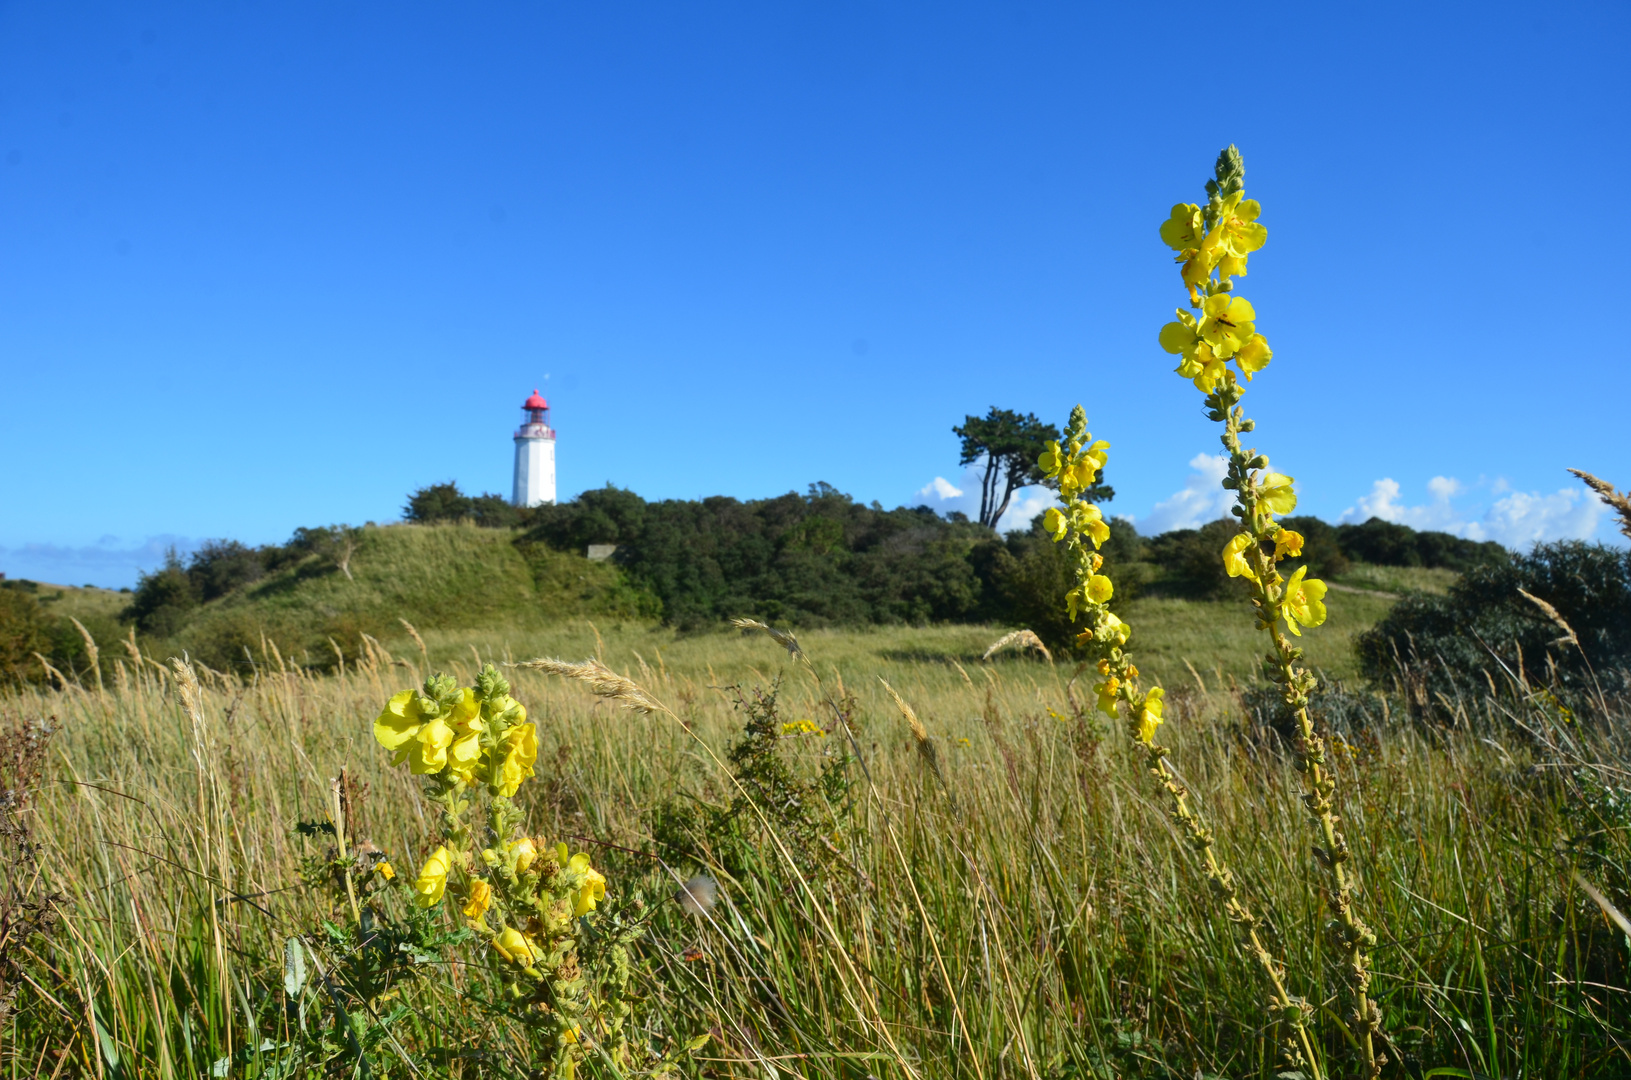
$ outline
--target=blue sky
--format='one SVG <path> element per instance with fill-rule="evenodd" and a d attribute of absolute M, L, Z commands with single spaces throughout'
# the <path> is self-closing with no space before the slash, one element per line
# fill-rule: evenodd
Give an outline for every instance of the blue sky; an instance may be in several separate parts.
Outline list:
<path fill-rule="evenodd" d="M 996 403 L 1060 422 L 1078 400 L 1112 449 L 1113 510 L 1152 530 L 1214 517 L 1216 434 L 1154 338 L 1182 294 L 1155 228 L 1173 202 L 1195 200 L 1220 145 L 1239 144 L 1270 235 L 1243 284 L 1276 357 L 1248 394 L 1261 448 L 1298 481 L 1305 509 L 1331 519 L 1370 513 L 1509 542 L 1612 532 L 1563 469 L 1575 465 L 1629 485 L 1627 345 L 1604 329 L 1626 323 L 1628 300 L 1617 273 L 1631 130 L 1631 10 L 1624 3 L 1533 5 L 644 4 L 196 4 L 0 2 L 0 381 L 6 420 L 0 467 L 0 571 L 50 580 L 125 585 L 173 539 L 283 540 L 298 524 L 395 519 L 409 489 L 442 479 L 507 494 L 518 404 L 536 384 L 555 405 L 563 494 L 613 481 L 651 498 L 775 494 L 824 480 L 869 501 L 959 506 L 933 489 L 966 491 L 951 425 Z"/>

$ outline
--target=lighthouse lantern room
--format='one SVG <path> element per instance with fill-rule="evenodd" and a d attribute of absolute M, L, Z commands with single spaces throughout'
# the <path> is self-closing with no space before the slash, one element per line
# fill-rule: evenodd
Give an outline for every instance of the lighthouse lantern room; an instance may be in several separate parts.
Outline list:
<path fill-rule="evenodd" d="M 548 403 L 535 389 L 522 406 L 526 418 L 514 435 L 515 457 L 512 504 L 519 507 L 531 507 L 556 501 L 555 432 L 547 423 Z"/>

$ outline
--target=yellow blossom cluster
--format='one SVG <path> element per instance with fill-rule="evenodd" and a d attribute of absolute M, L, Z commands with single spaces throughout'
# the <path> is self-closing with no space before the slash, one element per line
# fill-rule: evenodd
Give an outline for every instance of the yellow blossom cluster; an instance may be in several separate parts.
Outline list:
<path fill-rule="evenodd" d="M 407 763 L 415 775 L 431 775 L 441 773 L 460 783 L 482 782 L 490 785 L 494 793 L 510 798 L 532 773 L 537 754 L 536 726 L 526 721 L 526 709 L 507 694 L 486 697 L 478 687 L 458 687 L 450 676 L 435 676 L 420 690 L 405 690 L 392 696 L 374 724 L 374 736 L 381 746 L 395 753 L 393 764 Z"/>

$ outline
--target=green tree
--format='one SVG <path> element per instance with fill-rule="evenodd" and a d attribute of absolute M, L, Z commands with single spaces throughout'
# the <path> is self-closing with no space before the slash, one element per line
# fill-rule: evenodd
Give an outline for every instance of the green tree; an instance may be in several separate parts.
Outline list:
<path fill-rule="evenodd" d="M 0 685 L 29 681 L 39 670 L 34 653 L 49 650 L 49 618 L 36 600 L 22 589 L 9 582 L 0 587 Z"/>
<path fill-rule="evenodd" d="M 120 615 L 124 621 L 133 621 L 143 633 L 164 637 L 172 636 L 181 628 L 189 613 L 199 603 L 193 583 L 184 570 L 176 550 L 173 546 L 167 551 L 164 565 L 158 570 L 142 574 L 131 603 Z"/>
<path fill-rule="evenodd" d="M 404 509 L 404 519 L 410 522 L 425 524 L 442 521 L 459 521 L 472 513 L 472 500 L 461 491 L 454 481 L 422 487 L 411 494 Z"/>
<path fill-rule="evenodd" d="M 979 523 L 994 529 L 1008 507 L 1014 491 L 1018 488 L 1042 482 L 1044 475 L 1036 463 L 1047 442 L 1060 438 L 1056 426 L 1041 422 L 1033 413 L 1021 414 L 993 406 L 985 417 L 966 416 L 964 423 L 951 429 L 962 439 L 960 464 L 966 466 L 984 459 L 979 516 Z"/>

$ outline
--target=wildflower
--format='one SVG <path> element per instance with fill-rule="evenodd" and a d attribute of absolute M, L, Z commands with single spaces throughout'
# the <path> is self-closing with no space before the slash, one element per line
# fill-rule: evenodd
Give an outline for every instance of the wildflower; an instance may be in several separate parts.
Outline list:
<path fill-rule="evenodd" d="M 1139 709 L 1137 736 L 1140 741 L 1147 744 L 1152 742 L 1155 728 L 1164 721 L 1163 715 L 1164 707 L 1164 690 L 1158 686 L 1149 690 Z"/>
<path fill-rule="evenodd" d="M 1291 513 L 1297 505 L 1297 497 L 1293 486 L 1294 478 L 1273 472 L 1267 474 L 1259 491 L 1260 500 L 1272 514 L 1283 516 Z"/>
<path fill-rule="evenodd" d="M 1201 243 L 1202 251 L 1214 260 L 1219 269 L 1221 279 L 1226 282 L 1234 275 L 1245 275 L 1247 255 L 1262 247 L 1266 241 L 1266 228 L 1256 222 L 1262 210 L 1256 200 L 1242 199 L 1241 192 L 1235 192 L 1224 200 L 1219 210 L 1217 222 Z"/>
<path fill-rule="evenodd" d="M 1224 293 L 1206 297 L 1202 305 L 1203 317 L 1197 328 L 1198 336 L 1212 347 L 1214 355 L 1221 360 L 1226 360 L 1255 336 L 1254 320 L 1256 316 L 1251 304 L 1243 298 Z"/>
<path fill-rule="evenodd" d="M 394 869 L 388 861 L 382 861 L 376 865 L 375 870 L 387 881 L 394 879 L 395 875 Z"/>
<path fill-rule="evenodd" d="M 1126 666 L 1126 674 L 1129 679 L 1136 679 L 1139 674 L 1139 670 L 1134 665 L 1129 662 Z"/>
<path fill-rule="evenodd" d="M 533 765 L 536 761 L 538 749 L 535 726 L 529 723 L 513 725 L 506 731 L 497 749 L 500 758 L 493 782 L 501 796 L 513 797 L 522 782 L 534 774 Z"/>
<path fill-rule="evenodd" d="M 1109 661 L 1105 658 L 1101 658 L 1096 665 L 1096 670 L 1102 675 L 1109 676 L 1111 672 Z"/>
<path fill-rule="evenodd" d="M 1300 556 L 1306 539 L 1298 532 L 1286 529 L 1280 529 L 1275 536 L 1275 545 L 1274 558 L 1278 560 L 1285 557 L 1290 557 L 1294 558 Z"/>
<path fill-rule="evenodd" d="M 1125 645 L 1132 629 L 1125 623 L 1112 613 L 1107 612 L 1104 619 L 1101 623 L 1101 629 L 1106 635 L 1107 639 L 1112 641 L 1119 647 Z"/>
<path fill-rule="evenodd" d="M 1101 604 L 1108 602 L 1113 593 L 1113 583 L 1107 576 L 1095 574 L 1089 580 L 1087 586 L 1087 595 L 1093 602 Z"/>
<path fill-rule="evenodd" d="M 1048 440 L 1045 445 L 1045 449 L 1038 459 L 1038 467 L 1046 474 L 1051 477 L 1058 475 L 1068 462 L 1069 458 L 1068 452 L 1062 448 L 1057 440 Z"/>
<path fill-rule="evenodd" d="M 590 856 L 585 853 L 579 853 L 570 859 L 566 868 L 568 872 L 584 874 L 584 883 L 578 893 L 574 914 L 579 917 L 593 910 L 599 900 L 604 899 L 605 893 L 605 878 L 590 865 Z"/>
<path fill-rule="evenodd" d="M 533 946 L 521 932 L 513 928 L 507 927 L 492 940 L 493 947 L 510 962 L 529 968 L 532 967 L 535 954 Z"/>
<path fill-rule="evenodd" d="M 465 916 L 473 920 L 479 920 L 491 906 L 492 889 L 488 882 L 480 878 L 476 878 L 471 881 L 469 889 L 469 899 L 462 911 Z"/>
<path fill-rule="evenodd" d="M 1122 684 L 1116 677 L 1112 676 L 1104 682 L 1096 684 L 1094 688 L 1098 696 L 1097 708 L 1111 717 L 1117 716 L 1117 699 Z"/>
<path fill-rule="evenodd" d="M 1235 353 L 1233 359 L 1249 382 L 1253 375 L 1267 366 L 1273 355 L 1263 335 L 1254 333 Z"/>
<path fill-rule="evenodd" d="M 375 739 L 385 748 L 394 751 L 416 736 L 423 725 L 441 714 L 441 709 L 434 699 L 422 695 L 416 690 L 406 690 L 392 696 L 374 724 Z"/>
<path fill-rule="evenodd" d="M 515 870 L 517 874 L 526 873 L 536 859 L 538 854 L 537 848 L 533 840 L 529 837 L 523 837 L 509 844 L 509 851 L 515 855 Z"/>
<path fill-rule="evenodd" d="M 1253 581 L 1257 580 L 1256 575 L 1243 554 L 1253 546 L 1254 540 L 1251 534 L 1243 532 L 1237 534 L 1227 543 L 1222 556 L 1224 568 L 1230 577 L 1243 577 Z"/>
<path fill-rule="evenodd" d="M 447 752 L 454 739 L 453 729 L 438 717 L 423 725 L 415 739 L 407 743 L 398 753 L 399 760 L 405 756 L 412 773 L 420 775 L 438 773 L 447 765 Z"/>
<path fill-rule="evenodd" d="M 573 1024 L 562 1032 L 559 1037 L 560 1041 L 564 1044 L 575 1044 L 580 1041 L 581 1031 L 581 1025 L 577 1024 Z"/>
<path fill-rule="evenodd" d="M 1317 579 L 1305 579 L 1307 566 L 1298 568 L 1286 585 L 1284 597 L 1281 606 L 1281 613 L 1292 633 L 1300 637 L 1298 624 L 1313 627 L 1323 624 L 1327 616 L 1327 610 L 1322 601 L 1327 591 L 1326 583 Z"/>
<path fill-rule="evenodd" d="M 1104 523 L 1102 513 L 1097 506 L 1090 504 L 1077 506 L 1074 515 L 1076 528 L 1091 539 L 1096 549 L 1110 538 L 1110 528 Z"/>
<path fill-rule="evenodd" d="M 420 906 L 428 908 L 440 903 L 444 893 L 451 862 L 451 857 L 445 845 L 438 848 L 427 860 L 414 886 L 416 894 L 415 902 Z"/>
<path fill-rule="evenodd" d="M 1179 204 L 1172 207 L 1168 220 L 1160 225 L 1160 238 L 1176 251 L 1183 252 L 1201 247 L 1202 213 L 1200 207 L 1193 204 Z"/>

